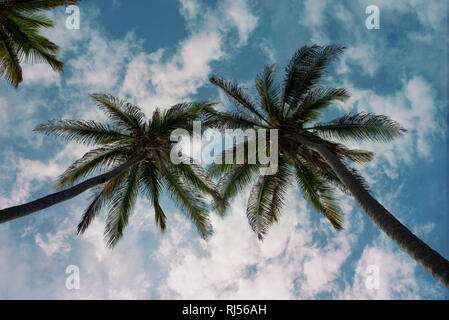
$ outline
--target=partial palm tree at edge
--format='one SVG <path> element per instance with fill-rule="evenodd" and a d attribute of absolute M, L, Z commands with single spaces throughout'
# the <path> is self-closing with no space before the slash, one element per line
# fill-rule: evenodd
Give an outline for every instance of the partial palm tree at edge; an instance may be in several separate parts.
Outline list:
<path fill-rule="evenodd" d="M 258 94 L 257 100 L 252 98 L 241 85 L 213 76 L 210 81 L 220 88 L 234 104 L 236 111 L 216 113 L 222 121 L 216 124 L 218 128 L 249 129 L 277 129 L 279 138 L 278 171 L 273 175 L 261 175 L 258 170 L 261 164 L 249 164 L 246 156 L 244 164 L 214 164 L 208 169 L 212 176 L 221 177 L 219 184 L 224 203 L 239 193 L 248 185 L 252 185 L 247 205 L 247 217 L 252 228 L 261 240 L 273 223 L 278 221 L 288 187 L 292 185 L 295 179 L 304 197 L 317 211 L 322 213 L 336 229 L 342 229 L 340 210 L 333 193 L 333 187 L 337 187 L 352 196 L 377 226 L 439 281 L 449 288 L 449 262 L 417 237 L 376 200 L 372 196 L 365 181 L 349 163 L 354 162 L 362 163 L 371 161 L 373 153 L 363 150 L 352 150 L 332 140 L 361 142 L 365 140 L 386 142 L 405 133 L 405 129 L 398 123 L 385 116 L 366 113 L 348 114 L 329 122 L 316 123 L 324 109 L 336 101 L 344 101 L 350 97 L 345 88 L 331 88 L 319 86 L 319 82 L 330 62 L 336 59 L 345 49 L 337 45 L 324 46 L 303 46 L 294 54 L 286 68 L 282 86 L 275 80 L 275 65 L 267 65 L 263 72 L 256 77 L 255 84 Z M 217 209 L 222 211 L 226 208 L 217 205 Z"/>
<path fill-rule="evenodd" d="M 59 50 L 58 46 L 40 34 L 41 29 L 54 27 L 54 22 L 44 15 L 42 11 L 52 9 L 59 6 L 75 4 L 82 0 L 9 0 L 0 2 L 0 76 L 4 77 L 12 84 L 16 87 L 23 81 L 21 62 L 32 63 L 46 62 L 54 71 L 63 71 L 64 64 L 58 59 L 56 55 Z"/>
<path fill-rule="evenodd" d="M 175 143 L 170 141 L 170 134 L 175 129 L 184 129 L 191 134 L 194 121 L 201 120 L 205 128 L 212 119 L 209 112 L 215 103 L 208 102 L 196 103 L 181 103 L 162 111 L 156 108 L 151 119 L 147 120 L 140 108 L 109 95 L 95 94 L 90 96 L 96 100 L 101 110 L 105 112 L 111 122 L 105 124 L 93 121 L 55 120 L 39 126 L 34 130 L 96 147 L 74 163 L 58 178 L 57 186 L 65 189 L 34 201 L 21 205 L 0 210 L 0 223 L 26 216 L 77 196 L 87 190 L 93 188 L 93 200 L 85 211 L 78 227 L 78 233 L 83 233 L 103 207 L 107 207 L 108 211 L 105 232 L 105 238 L 109 247 L 113 247 L 121 237 L 131 214 L 139 192 L 148 197 L 153 205 L 156 225 L 164 232 L 166 226 L 166 215 L 160 204 L 160 198 L 164 189 L 192 221 L 203 238 L 210 236 L 213 230 L 208 217 L 209 206 L 204 196 L 210 196 L 217 202 L 221 201 L 216 187 L 204 169 L 200 165 L 183 163 L 175 165 L 170 161 L 170 152 Z M 79 183 L 81 179 L 99 173 L 103 173 Z"/>

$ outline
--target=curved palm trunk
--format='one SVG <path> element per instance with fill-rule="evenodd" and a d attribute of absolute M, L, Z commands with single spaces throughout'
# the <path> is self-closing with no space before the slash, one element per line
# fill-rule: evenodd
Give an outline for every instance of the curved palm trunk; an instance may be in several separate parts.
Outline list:
<path fill-rule="evenodd" d="M 335 154 L 329 150 L 326 146 L 312 142 L 302 137 L 299 137 L 300 142 L 316 150 L 328 163 L 332 168 L 340 180 L 344 183 L 360 206 L 382 231 L 384 232 L 414 259 L 439 281 L 449 288 L 449 261 L 444 258 L 416 236 L 376 200 L 369 193 L 354 177 L 351 173 Z"/>
<path fill-rule="evenodd" d="M 68 189 L 60 191 L 36 200 L 28 203 L 0 210 L 0 224 L 22 217 L 47 208 L 56 204 L 73 198 L 93 187 L 109 180 L 122 173 L 134 164 L 144 159 L 146 154 L 142 154 L 137 157 L 106 173 L 89 179 Z"/>

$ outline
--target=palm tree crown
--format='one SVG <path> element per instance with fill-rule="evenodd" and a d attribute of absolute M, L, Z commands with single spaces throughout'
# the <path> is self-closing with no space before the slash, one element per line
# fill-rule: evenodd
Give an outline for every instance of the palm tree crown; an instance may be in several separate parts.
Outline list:
<path fill-rule="evenodd" d="M 77 3 L 82 0 L 9 0 L 0 2 L 0 76 L 4 76 L 8 81 L 16 87 L 22 82 L 22 69 L 20 65 L 22 61 L 29 63 L 37 63 L 44 62 L 50 65 L 53 70 L 62 72 L 64 64 L 56 57 L 58 50 L 58 46 L 40 34 L 41 28 L 49 28 L 54 26 L 54 22 L 46 17 L 42 12 L 59 6 Z"/>
<path fill-rule="evenodd" d="M 341 54 L 344 48 L 336 45 L 323 47 L 316 46 L 304 46 L 295 53 L 286 68 L 283 83 L 275 82 L 275 65 L 267 65 L 254 81 L 258 96 L 255 100 L 239 85 L 215 76 L 210 79 L 212 83 L 222 89 L 235 105 L 235 111 L 220 113 L 221 121 L 218 126 L 229 128 L 278 129 L 278 171 L 273 175 L 261 175 L 258 170 L 261 164 L 214 164 L 210 169 L 210 173 L 215 176 L 222 176 L 219 183 L 224 200 L 231 198 L 248 185 L 252 184 L 247 206 L 247 215 L 250 225 L 261 240 L 265 235 L 270 225 L 278 220 L 288 187 L 292 185 L 295 179 L 304 197 L 316 210 L 324 215 L 336 229 L 342 229 L 341 213 L 332 186 L 335 186 L 348 193 L 347 186 L 341 181 L 321 154 L 301 141 L 301 137 L 326 146 L 331 151 L 349 168 L 353 176 L 367 188 L 367 184 L 355 169 L 348 167 L 349 162 L 362 163 L 371 161 L 373 155 L 370 151 L 350 149 L 341 144 L 327 139 L 337 139 L 341 141 L 361 140 L 387 141 L 402 134 L 405 130 L 396 122 L 386 117 L 368 113 L 348 114 L 329 122 L 317 123 L 325 108 L 337 101 L 343 101 L 349 98 L 349 94 L 344 88 L 332 88 L 320 86 L 319 82 L 329 64 Z"/>
<path fill-rule="evenodd" d="M 86 210 L 78 226 L 78 233 L 83 233 L 103 207 L 107 207 L 108 211 L 105 233 L 108 246 L 113 247 L 121 237 L 126 226 L 139 192 L 145 195 L 151 200 L 154 210 L 156 225 L 163 231 L 166 227 L 166 215 L 160 204 L 160 193 L 165 189 L 176 203 L 190 217 L 200 234 L 205 238 L 211 234 L 212 229 L 208 216 L 208 206 L 204 195 L 211 195 L 215 201 L 220 202 L 219 195 L 204 169 L 197 165 L 181 163 L 175 166 L 170 160 L 170 151 L 174 143 L 170 141 L 170 133 L 179 127 L 192 133 L 192 122 L 199 119 L 203 121 L 204 127 L 208 125 L 208 111 L 215 104 L 210 102 L 196 103 L 181 103 L 163 111 L 156 109 L 151 119 L 147 120 L 143 112 L 138 107 L 108 95 L 94 94 L 90 96 L 96 100 L 100 108 L 108 116 L 110 123 L 104 124 L 93 121 L 54 120 L 39 126 L 34 130 L 90 145 L 95 147 L 72 165 L 58 178 L 57 187 L 66 187 L 92 174 L 117 168 L 127 163 L 131 164 L 123 171 L 94 188 L 93 200 Z"/>

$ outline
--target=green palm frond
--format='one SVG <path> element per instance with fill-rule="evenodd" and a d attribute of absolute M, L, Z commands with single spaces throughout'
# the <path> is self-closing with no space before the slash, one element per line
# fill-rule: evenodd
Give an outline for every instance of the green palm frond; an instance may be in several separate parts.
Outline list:
<path fill-rule="evenodd" d="M 239 112 L 229 111 L 231 112 L 220 112 L 216 111 L 210 118 L 206 125 L 207 128 L 222 129 L 241 129 L 243 130 L 253 128 L 269 128 L 262 123 L 259 119 L 251 115 L 243 114 Z"/>
<path fill-rule="evenodd" d="M 224 201 L 228 201 L 242 191 L 251 183 L 256 176 L 260 167 L 260 164 L 250 164 L 246 163 L 237 166 L 227 173 L 219 180 L 218 185 L 222 197 Z"/>
<path fill-rule="evenodd" d="M 365 150 L 353 149 L 345 151 L 345 152 L 344 156 L 351 161 L 358 163 L 364 163 L 371 162 L 374 156 L 373 152 Z"/>
<path fill-rule="evenodd" d="M 0 22 L 0 76 L 4 76 L 10 83 L 17 87 L 22 80 L 22 70 L 17 52 L 16 53 L 15 45 L 13 40 L 4 27 Z"/>
<path fill-rule="evenodd" d="M 350 96 L 346 89 L 342 88 L 332 88 L 316 87 L 310 90 L 309 90 L 305 97 L 296 110 L 291 109 L 292 112 L 289 118 L 297 122 L 302 123 L 316 120 L 320 117 L 323 110 L 334 102 L 337 101 L 343 101 L 347 100 Z"/>
<path fill-rule="evenodd" d="M 255 82 L 255 86 L 260 96 L 261 100 L 260 106 L 266 111 L 271 118 L 279 118 L 280 89 L 275 82 L 275 64 L 265 66 L 264 71 L 260 74 L 256 76 Z"/>
<path fill-rule="evenodd" d="M 340 210 L 335 199 L 331 188 L 324 179 L 320 177 L 320 173 L 315 169 L 308 165 L 306 162 L 299 158 L 295 159 L 295 171 L 297 183 L 301 190 L 304 197 L 317 211 L 321 213 L 330 221 L 334 228 L 338 230 L 342 229 Z"/>
<path fill-rule="evenodd" d="M 203 194 L 212 196 L 215 206 L 221 208 L 226 208 L 226 203 L 222 198 L 217 186 L 215 184 L 210 177 L 208 173 L 204 168 L 197 164 L 195 164 L 192 160 L 189 165 L 183 162 L 175 166 L 173 166 L 172 170 L 176 170 L 183 179 L 193 187 L 198 190 Z"/>
<path fill-rule="evenodd" d="M 0 9 L 9 10 L 13 9 L 16 10 L 31 11 L 48 10 L 53 9 L 60 6 L 66 6 L 74 4 L 81 2 L 81 0 L 9 0 L 0 4 Z"/>
<path fill-rule="evenodd" d="M 277 173 L 274 175 L 263 175 L 259 176 L 258 180 L 253 186 L 248 199 L 247 208 L 247 217 L 250 225 L 253 230 L 258 236 L 259 240 L 262 240 L 271 224 L 278 221 L 280 211 L 283 205 L 288 186 L 290 185 L 290 177 L 292 173 L 287 161 L 281 158 L 279 164 Z"/>
<path fill-rule="evenodd" d="M 142 164 L 141 169 L 140 178 L 142 182 L 142 186 L 147 196 L 152 203 L 155 211 L 155 223 L 163 233 L 166 228 L 166 216 L 164 212 L 159 203 L 159 199 L 160 193 L 162 189 L 162 182 L 159 176 L 160 171 L 156 165 L 146 162 Z"/>
<path fill-rule="evenodd" d="M 325 73 L 326 69 L 331 62 L 340 56 L 344 49 L 344 47 L 335 45 L 325 46 L 304 46 L 297 51 L 291 59 L 285 71 L 284 88 L 281 101 L 282 105 L 287 104 L 292 108 L 294 108 L 308 90 L 315 86 Z"/>
<path fill-rule="evenodd" d="M 45 62 L 51 66 L 56 71 L 63 71 L 63 64 L 55 55 L 58 51 L 58 46 L 43 36 L 39 34 L 38 28 L 34 27 L 37 23 L 44 24 L 48 23 L 48 20 L 38 21 L 38 16 L 34 16 L 34 23 L 24 19 L 24 16 L 9 15 L 7 16 L 0 17 L 0 23 L 2 27 L 7 33 L 13 41 L 15 46 L 15 50 L 20 61 L 24 61 L 28 63 L 38 63 Z"/>
<path fill-rule="evenodd" d="M 213 76 L 209 79 L 211 83 L 217 86 L 224 91 L 227 97 L 238 106 L 241 106 L 254 115 L 260 119 L 260 121 L 264 121 L 269 125 L 269 118 L 261 108 L 255 106 L 250 96 L 246 93 L 244 88 L 237 84 L 223 79 L 215 76 Z"/>
<path fill-rule="evenodd" d="M 376 115 L 364 112 L 353 115 L 349 114 L 329 122 L 325 123 L 319 123 L 311 128 L 316 134 L 324 138 L 332 139 L 336 139 L 344 141 L 349 141 L 354 140 L 359 142 L 368 140 L 386 142 L 390 141 L 394 138 L 400 136 L 407 131 L 397 122 L 384 115 Z"/>
<path fill-rule="evenodd" d="M 93 201 L 91 203 L 84 213 L 80 222 L 78 225 L 77 232 L 79 234 L 83 234 L 88 227 L 101 210 L 108 202 L 111 198 L 114 192 L 121 183 L 126 175 L 126 171 L 125 173 L 115 177 L 109 181 L 97 188 L 95 188 Z"/>
<path fill-rule="evenodd" d="M 347 186 L 342 183 L 335 173 L 331 170 L 321 173 L 322 177 L 327 181 L 339 189 L 339 190 L 348 195 L 351 195 Z M 350 171 L 352 175 L 358 182 L 366 191 L 370 192 L 370 187 L 366 179 L 361 176 L 356 169 L 346 166 L 349 171 Z"/>
<path fill-rule="evenodd" d="M 262 240 L 268 229 L 269 223 L 267 216 L 264 214 L 270 209 L 268 209 L 270 202 L 275 178 L 271 175 L 260 175 L 256 183 L 253 185 L 249 195 L 247 206 L 247 210 L 246 214 L 250 225 L 253 230 L 258 236 L 259 240 Z"/>
<path fill-rule="evenodd" d="M 68 141 L 74 141 L 88 145 L 96 145 L 109 144 L 121 141 L 128 143 L 130 143 L 135 140 L 132 136 L 120 132 L 110 125 L 99 123 L 94 121 L 72 120 L 53 120 L 38 126 L 32 131 L 44 133 L 48 136 L 53 136 L 60 137 Z"/>
<path fill-rule="evenodd" d="M 135 204 L 139 188 L 138 180 L 139 164 L 135 164 L 130 168 L 126 179 L 119 187 L 115 189 L 109 204 L 108 213 L 104 235 L 107 242 L 108 247 L 113 248 L 122 236 L 124 230 L 128 223 L 130 215 Z"/>
<path fill-rule="evenodd" d="M 137 110 L 138 108 L 119 99 L 111 95 L 103 94 L 90 94 L 90 97 L 97 101 L 99 107 L 110 119 L 114 125 L 118 127 L 126 130 L 135 131 L 141 131 L 143 113 L 142 113 Z"/>
<path fill-rule="evenodd" d="M 130 149 L 126 147 L 111 146 L 105 146 L 89 151 L 81 158 L 76 161 L 58 178 L 57 187 L 64 187 L 72 184 L 82 178 L 106 168 L 110 168 L 113 166 L 126 160 L 126 156 Z"/>
<path fill-rule="evenodd" d="M 30 29 L 33 30 L 37 30 L 40 28 L 50 28 L 55 26 L 53 25 L 55 25 L 53 21 L 43 14 L 36 13 L 30 12 L 22 12 L 18 11 L 20 12 L 15 12 L 14 16 L 9 17 L 13 19 L 19 24 L 28 24 Z"/>
<path fill-rule="evenodd" d="M 149 125 L 149 130 L 152 132 L 158 132 L 162 134 L 169 134 L 176 129 L 183 129 L 191 133 L 193 128 L 193 121 L 201 121 L 203 125 L 204 116 L 206 118 L 205 124 L 207 124 L 212 112 L 212 107 L 218 103 L 207 101 L 203 102 L 190 102 L 177 104 L 168 109 L 161 112 L 157 109 L 154 113 Z M 206 126 L 202 126 L 202 130 L 206 130 Z"/>
<path fill-rule="evenodd" d="M 220 177 L 234 169 L 240 165 L 246 163 L 259 165 L 256 158 L 257 154 L 257 150 L 250 145 L 250 141 L 255 147 L 258 141 L 252 141 L 247 137 L 243 137 L 243 141 L 235 143 L 233 141 L 233 146 L 226 149 L 216 155 L 214 160 L 212 164 L 208 167 L 208 172 L 211 177 Z M 237 163 L 239 150 L 243 150 L 243 158 L 241 163 Z M 227 154 L 233 155 L 231 159 L 230 158 Z M 251 157 L 255 161 L 249 161 Z"/>
<path fill-rule="evenodd" d="M 166 186 L 172 198 L 180 209 L 187 214 L 196 227 L 197 230 L 204 239 L 206 239 L 212 235 L 213 231 L 208 215 L 207 203 L 201 194 L 184 181 L 182 176 L 177 172 L 168 168 L 161 162 L 162 167 L 163 177 L 166 182 Z"/>
<path fill-rule="evenodd" d="M 32 63 L 46 63 L 55 71 L 63 71 L 64 64 L 60 61 L 56 55 L 58 52 L 58 46 L 40 34 L 41 29 L 54 27 L 54 22 L 42 13 L 43 10 L 49 10 L 59 6 L 74 4 L 80 2 L 80 0 L 9 0 L 0 2 L 0 75 L 6 78 L 10 83 L 16 87 L 23 81 L 22 69 L 20 65 L 21 62 Z"/>

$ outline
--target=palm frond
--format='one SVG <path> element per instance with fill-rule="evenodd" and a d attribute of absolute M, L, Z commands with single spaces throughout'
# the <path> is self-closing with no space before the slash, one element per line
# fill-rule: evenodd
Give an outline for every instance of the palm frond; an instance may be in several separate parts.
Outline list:
<path fill-rule="evenodd" d="M 350 96 L 346 89 L 342 88 L 331 88 L 317 87 L 312 89 L 308 92 L 303 100 L 296 110 L 291 108 L 290 111 L 295 111 L 288 117 L 298 123 L 302 123 L 306 122 L 313 121 L 319 118 L 323 110 L 334 102 L 337 101 L 343 101 L 347 100 Z"/>
<path fill-rule="evenodd" d="M 135 164 L 128 170 L 128 174 L 125 181 L 115 190 L 109 204 L 109 208 L 104 235 L 108 247 L 113 248 L 122 236 L 124 230 L 127 225 L 138 194 L 139 187 L 138 180 L 138 173 L 140 164 Z"/>
<path fill-rule="evenodd" d="M 324 138 L 331 139 L 336 139 L 344 141 L 351 141 L 351 140 L 359 142 L 368 140 L 375 141 L 387 142 L 405 133 L 406 131 L 399 123 L 383 115 L 375 115 L 371 113 L 365 113 L 361 112 L 354 115 L 349 114 L 326 123 L 319 123 L 311 128 L 316 134 Z"/>
<path fill-rule="evenodd" d="M 53 120 L 48 122 L 45 124 L 41 124 L 32 131 L 41 132 L 49 136 L 53 136 L 60 137 L 68 141 L 74 141 L 88 145 L 96 145 L 109 144 L 121 141 L 125 141 L 129 143 L 134 140 L 132 136 L 125 134 L 106 124 L 102 124 L 94 121 L 74 120 Z"/>
<path fill-rule="evenodd" d="M 142 125 L 140 116 L 144 115 L 137 110 L 138 108 L 119 99 L 111 95 L 101 94 L 90 94 L 90 97 L 97 101 L 99 108 L 109 117 L 113 124 L 120 128 L 127 129 L 133 131 L 140 131 Z"/>
<path fill-rule="evenodd" d="M 163 233 L 166 228 L 166 216 L 164 212 L 159 203 L 159 198 L 162 187 L 162 182 L 160 176 L 160 172 L 156 165 L 152 163 L 144 162 L 141 166 L 140 179 L 142 182 L 142 186 L 148 197 L 152 203 L 155 211 L 155 223 Z"/>
<path fill-rule="evenodd" d="M 149 131 L 158 133 L 163 135 L 171 133 L 174 129 L 183 129 L 191 133 L 193 129 L 193 121 L 198 121 L 205 120 L 207 122 L 212 115 L 212 107 L 218 103 L 207 101 L 202 102 L 186 102 L 177 104 L 161 112 L 158 108 L 154 113 L 149 125 Z M 206 127 L 202 127 L 202 131 L 206 129 Z"/>
<path fill-rule="evenodd" d="M 62 71 L 64 65 L 54 54 L 58 52 L 58 46 L 43 36 L 38 33 L 38 29 L 32 24 L 22 18 L 12 15 L 1 18 L 1 25 L 8 30 L 9 33 L 14 42 L 19 60 L 29 63 L 39 63 L 44 62 L 48 64 L 56 71 Z"/>
<path fill-rule="evenodd" d="M 245 92 L 244 88 L 233 82 L 225 80 L 215 76 L 210 77 L 210 82 L 215 85 L 222 89 L 228 98 L 238 106 L 241 106 L 254 115 L 260 119 L 260 121 L 264 121 L 269 125 L 269 118 L 264 112 L 264 111 L 254 105 L 250 96 Z"/>
<path fill-rule="evenodd" d="M 176 171 L 171 170 L 163 165 L 161 161 L 161 163 L 163 170 L 163 177 L 166 182 L 166 185 L 171 197 L 177 205 L 180 208 L 187 214 L 196 227 L 201 236 L 205 239 L 212 235 L 213 231 L 208 215 L 208 211 L 207 204 L 201 194 L 193 188 L 190 187 Z"/>
<path fill-rule="evenodd" d="M 15 48 L 15 45 L 13 40 L 4 27 L 0 20 L 0 64 L 0 76 L 4 76 L 8 81 L 16 87 L 18 87 L 19 83 L 23 80 L 22 74 L 22 70 L 17 52 Z"/>
<path fill-rule="evenodd" d="M 129 149 L 125 147 L 113 147 L 109 146 L 95 149 L 88 152 L 81 158 L 76 161 L 58 178 L 57 187 L 64 187 L 74 183 L 80 179 L 103 169 L 111 167 L 117 163 L 120 163 L 126 160 L 126 155 Z"/>
<path fill-rule="evenodd" d="M 279 121 L 279 109 L 280 95 L 280 91 L 279 87 L 275 83 L 275 64 L 265 66 L 264 71 L 256 76 L 255 82 L 255 86 L 260 96 L 261 100 L 260 106 L 266 111 L 271 118 L 275 118 Z"/>
<path fill-rule="evenodd" d="M 345 48 L 337 45 L 321 46 L 313 45 L 315 46 L 304 46 L 301 48 L 294 54 L 285 70 L 285 75 L 283 87 L 284 88 L 281 101 L 282 105 L 287 104 L 292 108 L 294 108 L 308 90 L 315 86 L 324 74 L 329 63 L 339 57 Z"/>
<path fill-rule="evenodd" d="M 321 176 L 318 171 L 310 166 L 300 158 L 295 159 L 295 171 L 297 183 L 301 190 L 304 197 L 312 206 L 316 210 L 324 215 L 328 219 L 335 229 L 339 230 L 343 228 L 341 224 L 341 219 L 340 210 L 335 199 L 331 188 Z"/>
<path fill-rule="evenodd" d="M 28 24 L 30 29 L 37 31 L 40 28 L 50 28 L 55 26 L 54 22 L 46 16 L 47 15 L 37 13 L 29 12 L 19 12 L 15 12 L 13 16 L 21 25 L 26 24 Z"/>
<path fill-rule="evenodd" d="M 253 230 L 258 236 L 259 240 L 262 240 L 271 224 L 278 221 L 280 211 L 284 203 L 285 195 L 290 184 L 290 177 L 292 173 L 287 161 L 280 157 L 280 161 L 276 175 L 261 175 L 258 180 L 253 186 L 248 199 L 247 208 L 247 217 L 250 225 Z"/>
<path fill-rule="evenodd" d="M 221 195 L 224 201 L 228 201 L 242 191 L 251 183 L 256 176 L 260 167 L 260 164 L 250 164 L 246 163 L 241 165 L 238 165 L 228 172 L 219 180 L 218 185 Z"/>
<path fill-rule="evenodd" d="M 0 4 L 0 9 L 6 10 L 10 10 L 12 9 L 17 10 L 30 11 L 49 10 L 61 6 L 66 6 L 74 4 L 81 2 L 81 0 L 8 0 Z"/>
<path fill-rule="evenodd" d="M 94 190 L 96 195 L 91 203 L 84 213 L 80 222 L 78 225 L 77 232 L 79 234 L 83 234 L 88 227 L 101 210 L 107 203 L 110 199 L 116 189 L 122 182 L 126 174 L 126 173 L 115 177 Z"/>
<path fill-rule="evenodd" d="M 325 172 L 321 172 L 323 178 L 330 183 L 336 187 L 341 191 L 348 195 L 352 195 L 351 194 L 349 190 L 346 185 L 342 182 L 340 180 L 335 173 L 331 170 Z M 366 191 L 370 192 L 370 187 L 368 183 L 365 178 L 359 174 L 357 170 L 348 166 L 346 166 L 349 171 L 350 171 L 352 175 L 358 182 Z"/>
<path fill-rule="evenodd" d="M 358 163 L 366 163 L 372 161 L 374 155 L 371 151 L 355 149 L 345 151 L 344 156 L 351 161 Z"/>
<path fill-rule="evenodd" d="M 242 130 L 254 128 L 269 128 L 262 123 L 259 119 L 251 115 L 243 114 L 239 112 L 235 111 L 225 112 L 221 112 L 215 111 L 213 115 L 209 117 L 209 119 L 206 123 L 206 128 L 223 129 L 242 129 Z"/>
<path fill-rule="evenodd" d="M 173 166 L 172 170 L 178 171 L 180 176 L 182 176 L 186 182 L 199 191 L 204 194 L 212 196 L 214 203 L 217 208 L 226 208 L 226 203 L 222 198 L 217 186 L 215 184 L 210 177 L 208 173 L 204 168 L 197 164 L 192 161 L 188 164 L 183 161 L 180 164 Z"/>

